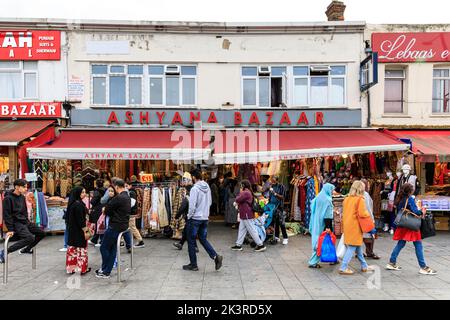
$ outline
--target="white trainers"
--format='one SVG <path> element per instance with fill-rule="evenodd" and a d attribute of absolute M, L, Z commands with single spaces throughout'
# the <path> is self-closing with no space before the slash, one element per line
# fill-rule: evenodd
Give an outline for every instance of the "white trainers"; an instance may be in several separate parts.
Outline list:
<path fill-rule="evenodd" d="M 390 263 L 388 263 L 385 268 L 388 270 L 399 271 L 403 270 L 402 269 L 399 265 Z"/>
<path fill-rule="evenodd" d="M 389 230 L 390 235 L 393 235 L 394 234 L 394 230 L 392 229 Z"/>
<path fill-rule="evenodd" d="M 275 241 L 278 243 L 281 241 L 280 238 L 275 237 Z"/>
<path fill-rule="evenodd" d="M 93 245 L 95 246 L 95 242 L 94 244 L 91 240 L 88 240 L 88 244 Z"/>
<path fill-rule="evenodd" d="M 96 245 L 95 243 L 95 247 L 101 247 L 101 243 L 97 243 Z"/>
<path fill-rule="evenodd" d="M 438 272 L 434 270 L 429 267 L 425 267 L 425 268 L 422 269 L 422 267 L 419 271 L 419 274 L 426 275 L 436 275 L 437 273 Z"/>
<path fill-rule="evenodd" d="M 67 248 L 62 248 L 58 250 L 60 251 L 58 252 L 67 252 Z"/>
<path fill-rule="evenodd" d="M 389 225 L 387 224 L 385 224 L 383 230 L 384 232 L 388 232 L 389 230 Z"/>
<path fill-rule="evenodd" d="M 289 244 L 288 243 L 288 239 L 283 239 L 283 240 L 282 244 L 285 245 Z"/>

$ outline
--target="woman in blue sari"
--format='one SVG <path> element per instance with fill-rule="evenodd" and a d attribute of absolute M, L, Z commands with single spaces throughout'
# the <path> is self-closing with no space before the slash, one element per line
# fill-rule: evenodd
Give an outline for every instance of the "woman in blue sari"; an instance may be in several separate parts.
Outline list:
<path fill-rule="evenodd" d="M 323 187 L 320 193 L 314 199 L 311 204 L 311 215 L 310 222 L 309 231 L 311 235 L 312 247 L 312 255 L 309 261 L 309 268 L 320 268 L 319 261 L 320 263 L 320 258 L 317 254 L 318 241 L 320 236 L 325 230 L 331 232 L 332 223 L 333 215 L 333 211 L 332 194 L 335 188 L 333 184 L 326 183 Z"/>

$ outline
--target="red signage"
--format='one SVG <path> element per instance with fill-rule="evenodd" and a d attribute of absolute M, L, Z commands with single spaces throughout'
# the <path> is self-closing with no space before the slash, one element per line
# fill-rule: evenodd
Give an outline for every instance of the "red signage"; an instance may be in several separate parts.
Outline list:
<path fill-rule="evenodd" d="M 41 31 L 32 30 L 28 31 L 0 31 L 0 60 L 60 60 L 61 50 L 61 36 L 60 31 Z"/>
<path fill-rule="evenodd" d="M 376 33 L 372 34 L 372 47 L 374 52 L 378 52 L 379 62 L 385 63 L 404 62 L 446 62 L 450 61 L 450 32 L 425 32 L 421 33 Z"/>
<path fill-rule="evenodd" d="M 62 117 L 62 103 L 60 102 L 53 103 L 37 102 L 9 103 L 11 102 L 0 102 L 0 118 L 58 118 Z"/>

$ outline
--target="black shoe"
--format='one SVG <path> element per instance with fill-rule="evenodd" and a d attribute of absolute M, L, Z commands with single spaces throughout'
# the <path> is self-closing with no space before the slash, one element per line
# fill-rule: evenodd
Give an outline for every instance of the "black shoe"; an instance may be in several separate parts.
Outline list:
<path fill-rule="evenodd" d="M 242 246 L 241 246 L 236 245 L 230 248 L 234 251 L 242 251 L 243 250 Z"/>
<path fill-rule="evenodd" d="M 197 266 L 193 266 L 190 264 L 186 265 L 184 265 L 183 268 L 183 270 L 192 271 L 197 271 L 199 270 Z"/>
<path fill-rule="evenodd" d="M 262 245 L 261 246 L 257 246 L 254 251 L 258 252 L 262 252 L 266 250 L 266 246 Z"/>
<path fill-rule="evenodd" d="M 127 248 L 127 251 L 130 255 L 132 253 L 132 249 L 131 248 Z"/>
<path fill-rule="evenodd" d="M 219 270 L 222 267 L 223 257 L 219 255 L 218 254 L 214 260 L 215 262 L 215 270 Z"/>
<path fill-rule="evenodd" d="M 141 241 L 136 245 L 135 244 L 134 248 L 144 248 L 145 246 L 144 242 L 142 241 Z"/>
<path fill-rule="evenodd" d="M 24 250 L 26 249 L 21 249 L 19 252 L 19 254 L 33 254 L 33 249 L 32 249 L 28 251 Z"/>
<path fill-rule="evenodd" d="M 182 250 L 183 246 L 184 245 L 179 244 L 181 243 L 175 242 L 174 241 L 173 245 L 176 249 L 181 250 Z"/>
<path fill-rule="evenodd" d="M 110 277 L 110 275 L 99 271 L 100 272 L 96 272 L 96 277 L 98 278 L 105 279 L 109 279 Z"/>

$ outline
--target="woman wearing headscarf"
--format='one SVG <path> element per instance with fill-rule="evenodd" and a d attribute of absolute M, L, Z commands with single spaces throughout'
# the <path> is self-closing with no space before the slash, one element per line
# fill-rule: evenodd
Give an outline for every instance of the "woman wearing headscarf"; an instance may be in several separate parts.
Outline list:
<path fill-rule="evenodd" d="M 320 258 L 317 254 L 319 236 L 323 233 L 323 231 L 331 232 L 332 223 L 333 215 L 333 211 L 332 194 L 335 188 L 335 186 L 327 182 L 323 187 L 320 193 L 314 199 L 311 204 L 311 213 L 309 231 L 311 235 L 312 247 L 312 255 L 309 261 L 309 268 L 320 268 L 319 261 L 320 263 Z"/>
<path fill-rule="evenodd" d="M 82 187 L 75 187 L 71 192 L 68 205 L 67 212 L 68 249 L 66 255 L 66 269 L 67 273 L 72 274 L 79 271 L 82 275 L 87 273 L 92 270 L 88 266 L 88 262 L 87 241 L 85 235 L 88 231 L 88 228 L 86 222 L 86 218 L 88 211 L 83 201 L 86 196 L 86 190 Z"/>

